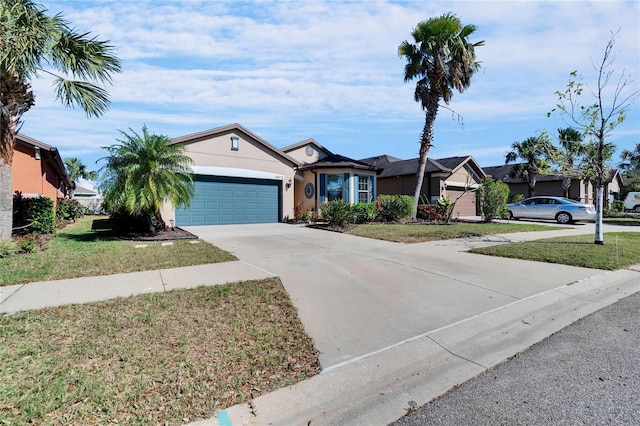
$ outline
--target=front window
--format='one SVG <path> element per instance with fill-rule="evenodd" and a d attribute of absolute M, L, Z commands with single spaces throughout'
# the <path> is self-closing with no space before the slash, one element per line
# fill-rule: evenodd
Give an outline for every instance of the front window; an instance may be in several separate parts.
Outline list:
<path fill-rule="evenodd" d="M 343 175 L 337 174 L 328 174 L 327 177 L 326 190 L 327 188 L 327 200 L 330 201 L 341 199 L 343 199 Z"/>
<path fill-rule="evenodd" d="M 369 202 L 369 176 L 358 176 L 358 202 L 365 203 Z"/>

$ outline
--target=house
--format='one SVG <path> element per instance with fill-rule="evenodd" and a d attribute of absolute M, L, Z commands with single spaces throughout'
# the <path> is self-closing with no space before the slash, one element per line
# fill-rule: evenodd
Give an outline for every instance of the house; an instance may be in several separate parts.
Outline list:
<path fill-rule="evenodd" d="M 376 186 L 376 178 L 378 170 L 375 166 L 333 153 L 311 138 L 281 149 L 299 163 L 296 170 L 294 196 L 296 205 L 300 204 L 303 210 L 312 209 L 316 211 L 327 201 L 341 199 L 353 204 L 359 202 L 372 202 L 377 197 Z"/>
<path fill-rule="evenodd" d="M 438 159 L 428 158 L 424 178 L 421 197 L 423 202 L 434 203 L 442 196 L 457 202 L 453 211 L 453 216 L 474 216 L 479 214 L 479 206 L 476 200 L 475 190 L 480 186 L 485 177 L 483 170 L 471 156 L 461 156 Z M 402 160 L 388 155 L 382 155 L 358 160 L 382 170 L 377 179 L 378 187 L 378 194 L 394 195 L 394 194 L 414 196 L 419 159 Z"/>
<path fill-rule="evenodd" d="M 56 148 L 24 135 L 17 133 L 12 164 L 12 192 L 20 191 L 24 197 L 32 197 L 41 196 L 49 198 L 56 204 L 58 198 L 68 197 L 75 184 L 69 179 L 59 153 Z"/>
<path fill-rule="evenodd" d="M 545 175 L 538 175 L 536 179 L 535 195 L 544 195 L 565 197 L 587 203 L 594 203 L 596 195 L 594 185 L 589 181 L 576 176 L 571 176 L 567 177 L 560 174 L 547 174 Z M 514 171 L 515 164 L 508 164 L 504 165 L 488 167 L 482 168 L 486 175 L 491 177 L 496 180 L 501 180 L 509 185 L 510 195 L 521 194 L 525 197 L 528 197 L 529 189 L 527 181 L 524 177 L 517 175 Z M 616 169 L 610 171 L 605 182 L 604 194 L 605 208 L 611 205 L 614 199 L 618 198 L 623 182 L 620 172 Z"/>
<path fill-rule="evenodd" d="M 185 152 L 193 161 L 191 167 L 194 173 L 194 195 L 189 206 L 175 208 L 168 204 L 161 210 L 164 220 L 177 226 L 196 225 L 262 223 L 281 222 L 294 217 L 294 206 L 300 202 L 306 208 L 319 209 L 325 201 L 338 198 L 351 202 L 363 199 L 375 200 L 376 168 L 333 153 L 312 139 L 306 140 L 282 149 L 277 148 L 239 124 L 233 124 L 172 139 L 171 143 L 184 145 Z"/>
<path fill-rule="evenodd" d="M 103 213 L 101 205 L 102 197 L 100 193 L 91 189 L 76 185 L 75 189 L 73 190 L 72 197 L 75 200 L 89 211 L 94 214 L 99 214 Z"/>

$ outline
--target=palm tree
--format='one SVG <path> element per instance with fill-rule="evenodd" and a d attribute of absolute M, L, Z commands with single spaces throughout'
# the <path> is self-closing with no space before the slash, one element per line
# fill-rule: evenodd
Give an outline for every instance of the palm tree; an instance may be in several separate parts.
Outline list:
<path fill-rule="evenodd" d="M 451 13 L 419 22 L 412 33 L 414 43 L 403 41 L 398 48 L 399 55 L 407 60 L 404 72 L 405 83 L 418 77 L 414 94 L 415 101 L 420 102 L 425 114 L 425 123 L 420 140 L 419 165 L 417 172 L 412 219 L 416 219 L 418 202 L 420 198 L 429 149 L 432 145 L 435 120 L 441 99 L 448 105 L 453 95 L 453 88 L 460 93 L 469 87 L 473 74 L 481 67 L 475 59 L 475 48 L 484 45 L 484 40 L 472 44 L 468 39 L 477 28 L 472 25 L 462 25 L 459 19 Z"/>
<path fill-rule="evenodd" d="M 69 177 L 72 181 L 76 182 L 80 179 L 93 180 L 97 179 L 98 175 L 96 171 L 88 171 L 86 167 L 79 158 L 71 157 L 73 158 L 66 158 L 63 160 L 67 173 Z"/>
<path fill-rule="evenodd" d="M 525 162 L 514 165 L 512 173 L 515 176 L 519 176 L 526 179 L 528 184 L 529 192 L 528 196 L 531 197 L 535 195 L 535 187 L 538 175 L 546 173 L 550 166 L 548 159 L 553 156 L 553 148 L 545 133 L 535 137 L 530 137 L 522 142 L 514 142 L 512 145 L 512 150 L 505 155 L 505 165 L 520 159 Z"/>
<path fill-rule="evenodd" d="M 638 177 L 640 174 L 640 143 L 638 143 L 633 151 L 624 149 L 621 153 L 621 159 L 622 161 L 619 166 L 624 172 L 627 177 Z"/>
<path fill-rule="evenodd" d="M 165 227 L 160 212 L 162 205 L 167 201 L 171 201 L 175 206 L 188 205 L 193 192 L 193 183 L 192 172 L 189 166 L 193 159 L 184 154 L 184 146 L 171 144 L 167 136 L 148 133 L 147 127 L 143 126 L 141 135 L 130 129 L 131 135 L 121 131 L 124 138 L 117 144 L 105 148 L 110 154 L 106 159 L 101 187 L 103 191 L 103 205 L 108 212 L 128 215 L 142 220 L 146 226 L 153 225 L 148 230 L 152 232 Z"/>
<path fill-rule="evenodd" d="M 77 34 L 59 14 L 48 16 L 44 7 L 27 0 L 1 0 L 0 5 L 0 232 L 0 240 L 10 238 L 12 223 L 12 164 L 16 134 L 21 122 L 22 115 L 36 103 L 29 81 L 43 72 L 53 76 L 56 96 L 65 106 L 82 108 L 88 116 L 100 116 L 108 108 L 109 98 L 105 89 L 97 84 L 110 83 L 112 74 L 120 71 L 120 61 L 113 55 L 111 46 L 106 42 L 97 40 L 87 34 Z M 54 71 L 60 72 L 62 76 L 55 74 Z"/>
<path fill-rule="evenodd" d="M 583 135 L 577 130 L 570 127 L 562 129 L 558 129 L 558 136 L 561 148 L 558 160 L 561 165 L 561 171 L 563 175 L 563 181 L 562 186 L 565 193 L 565 197 L 569 197 L 569 191 L 571 184 L 572 177 L 576 174 L 576 161 L 583 157 L 586 152 L 583 142 Z"/>

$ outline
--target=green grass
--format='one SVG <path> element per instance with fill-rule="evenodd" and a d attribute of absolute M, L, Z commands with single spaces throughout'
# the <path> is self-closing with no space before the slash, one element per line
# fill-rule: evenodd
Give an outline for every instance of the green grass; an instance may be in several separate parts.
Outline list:
<path fill-rule="evenodd" d="M 417 224 L 369 224 L 359 225 L 349 230 L 348 234 L 364 237 L 396 242 L 415 243 L 439 240 L 508 233 L 522 232 L 545 231 L 552 229 L 567 229 L 558 227 L 552 228 L 544 225 L 513 223 L 469 223 L 460 222 L 447 225 Z"/>
<path fill-rule="evenodd" d="M 640 232 L 621 232 L 617 233 L 604 233 L 605 245 L 594 245 L 594 235 L 583 235 L 567 237 L 561 237 L 524 242 L 497 245 L 469 250 L 473 253 L 512 258 L 562 264 L 574 266 L 608 270 L 614 270 L 624 268 L 631 265 L 640 264 Z"/>
<path fill-rule="evenodd" d="M 296 310 L 278 278 L 121 298 L 103 302 L 45 309 L 0 318 L 0 424 L 181 424 L 210 417 L 218 410 L 246 401 L 281 387 L 299 382 L 319 372 L 318 354 L 298 318 Z"/>
<path fill-rule="evenodd" d="M 6 285 L 37 281 L 52 280 L 160 269 L 237 260 L 234 256 L 203 241 L 193 244 L 185 240 L 175 240 L 171 246 L 163 246 L 161 242 L 147 242 L 122 240 L 113 236 L 109 232 L 92 230 L 93 220 L 100 220 L 93 217 L 85 217 L 57 232 L 41 251 L 4 258 L 0 258 L 0 285 Z M 147 245 L 143 248 L 136 248 L 136 245 Z"/>
<path fill-rule="evenodd" d="M 609 224 L 623 226 L 640 226 L 640 215 L 636 217 L 606 217 L 602 219 L 605 224 Z"/>

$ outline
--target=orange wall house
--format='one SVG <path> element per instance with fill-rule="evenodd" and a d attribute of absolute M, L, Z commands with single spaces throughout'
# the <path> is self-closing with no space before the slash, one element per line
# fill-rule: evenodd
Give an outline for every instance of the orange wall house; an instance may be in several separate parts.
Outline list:
<path fill-rule="evenodd" d="M 67 174 L 57 149 L 27 136 L 19 134 L 16 137 L 16 141 L 12 165 L 12 180 L 13 192 L 20 191 L 26 198 L 40 195 L 52 199 L 55 205 L 57 198 L 63 198 L 67 196 L 74 185 Z"/>

